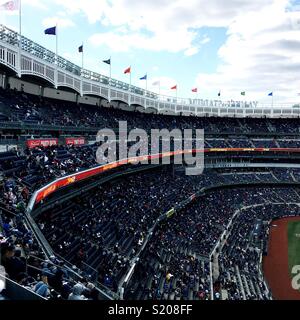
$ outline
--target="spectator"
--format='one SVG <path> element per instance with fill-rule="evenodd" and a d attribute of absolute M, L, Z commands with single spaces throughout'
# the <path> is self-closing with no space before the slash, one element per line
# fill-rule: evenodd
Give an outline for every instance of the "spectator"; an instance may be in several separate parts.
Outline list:
<path fill-rule="evenodd" d="M 48 276 L 47 278 L 48 272 L 44 271 L 43 272 L 41 276 L 41 280 L 36 284 L 34 288 L 34 292 L 43 297 L 46 298 L 50 295 L 50 292 L 48 282 Z"/>
<path fill-rule="evenodd" d="M 87 300 L 82 294 L 86 289 L 82 284 L 78 283 L 74 285 L 73 289 L 71 294 L 69 295 L 68 300 Z"/>

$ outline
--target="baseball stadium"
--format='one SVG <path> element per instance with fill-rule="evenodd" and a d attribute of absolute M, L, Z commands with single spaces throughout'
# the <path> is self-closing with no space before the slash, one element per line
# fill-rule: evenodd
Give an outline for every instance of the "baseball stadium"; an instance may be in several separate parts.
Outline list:
<path fill-rule="evenodd" d="M 192 5 L 178 1 L 153 9 L 151 1 L 137 2 L 129 8 L 129 1 L 90 1 L 91 8 L 82 1 L 38 1 L 5 0 L 0 3 L 0 300 L 109 300 L 205 301 L 209 300 L 300 300 L 300 105 L 299 58 L 300 14 L 298 1 L 254 1 L 246 6 L 246 1 L 240 1 L 246 13 L 241 14 L 229 1 L 226 8 L 217 0 L 207 4 L 205 14 L 198 17 L 201 0 Z M 164 25 L 175 20 L 180 24 L 175 35 Z M 245 24 L 256 13 L 258 21 L 257 26 L 249 27 Z M 265 19 L 266 12 L 274 15 L 274 19 Z M 165 22 L 152 21 L 155 15 Z M 142 71 L 146 62 L 148 73 Z"/>

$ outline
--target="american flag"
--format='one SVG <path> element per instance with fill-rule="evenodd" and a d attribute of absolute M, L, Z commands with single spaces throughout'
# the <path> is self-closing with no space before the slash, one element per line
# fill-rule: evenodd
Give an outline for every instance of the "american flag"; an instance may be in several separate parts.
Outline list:
<path fill-rule="evenodd" d="M 19 10 L 19 6 L 20 4 L 19 0 L 10 0 L 12 1 L 8 1 L 1 5 L 0 6 L 0 10 L 12 11 Z"/>

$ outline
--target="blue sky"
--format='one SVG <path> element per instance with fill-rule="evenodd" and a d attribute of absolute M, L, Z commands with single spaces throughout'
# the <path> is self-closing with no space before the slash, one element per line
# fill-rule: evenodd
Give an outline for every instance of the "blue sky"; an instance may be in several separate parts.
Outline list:
<path fill-rule="evenodd" d="M 55 50 L 55 38 L 43 34 L 44 29 L 58 22 L 59 54 L 77 64 L 81 65 L 81 57 L 77 50 L 79 45 L 84 41 L 85 68 L 104 74 L 108 74 L 108 66 L 101 61 L 112 56 L 112 77 L 128 82 L 128 77 L 122 73 L 128 66 L 132 65 L 132 84 L 145 87 L 145 83 L 138 80 L 147 72 L 149 89 L 158 90 L 150 85 L 155 81 L 160 80 L 162 84 L 162 92 L 167 95 L 175 95 L 169 88 L 174 85 L 178 84 L 178 97 L 192 97 L 191 88 L 198 87 L 198 98 L 216 98 L 220 89 L 223 99 L 241 99 L 240 92 L 246 91 L 246 100 L 257 100 L 268 103 L 267 93 L 274 91 L 274 99 L 281 101 L 297 101 L 300 88 L 299 74 L 300 68 L 299 50 L 300 46 L 300 28 L 299 1 L 279 0 L 254 0 L 250 2 L 245 0 L 191 0 L 187 1 L 179 0 L 170 1 L 164 0 L 141 1 L 137 0 L 22 0 L 22 27 L 24 35 L 51 50 Z M 18 28 L 18 15 L 0 11 L 0 22 L 14 29 Z M 1 4 L 8 0 L 0 0 Z"/>

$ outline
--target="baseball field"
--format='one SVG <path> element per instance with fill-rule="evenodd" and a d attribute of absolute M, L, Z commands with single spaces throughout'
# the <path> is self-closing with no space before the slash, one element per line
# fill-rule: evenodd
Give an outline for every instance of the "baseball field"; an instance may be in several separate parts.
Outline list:
<path fill-rule="evenodd" d="M 265 276 L 273 295 L 274 299 L 279 300 L 300 300 L 300 217 L 296 218 L 285 218 L 280 220 L 276 220 L 272 222 L 270 230 L 268 254 L 264 259 L 263 264 L 264 272 Z"/>

